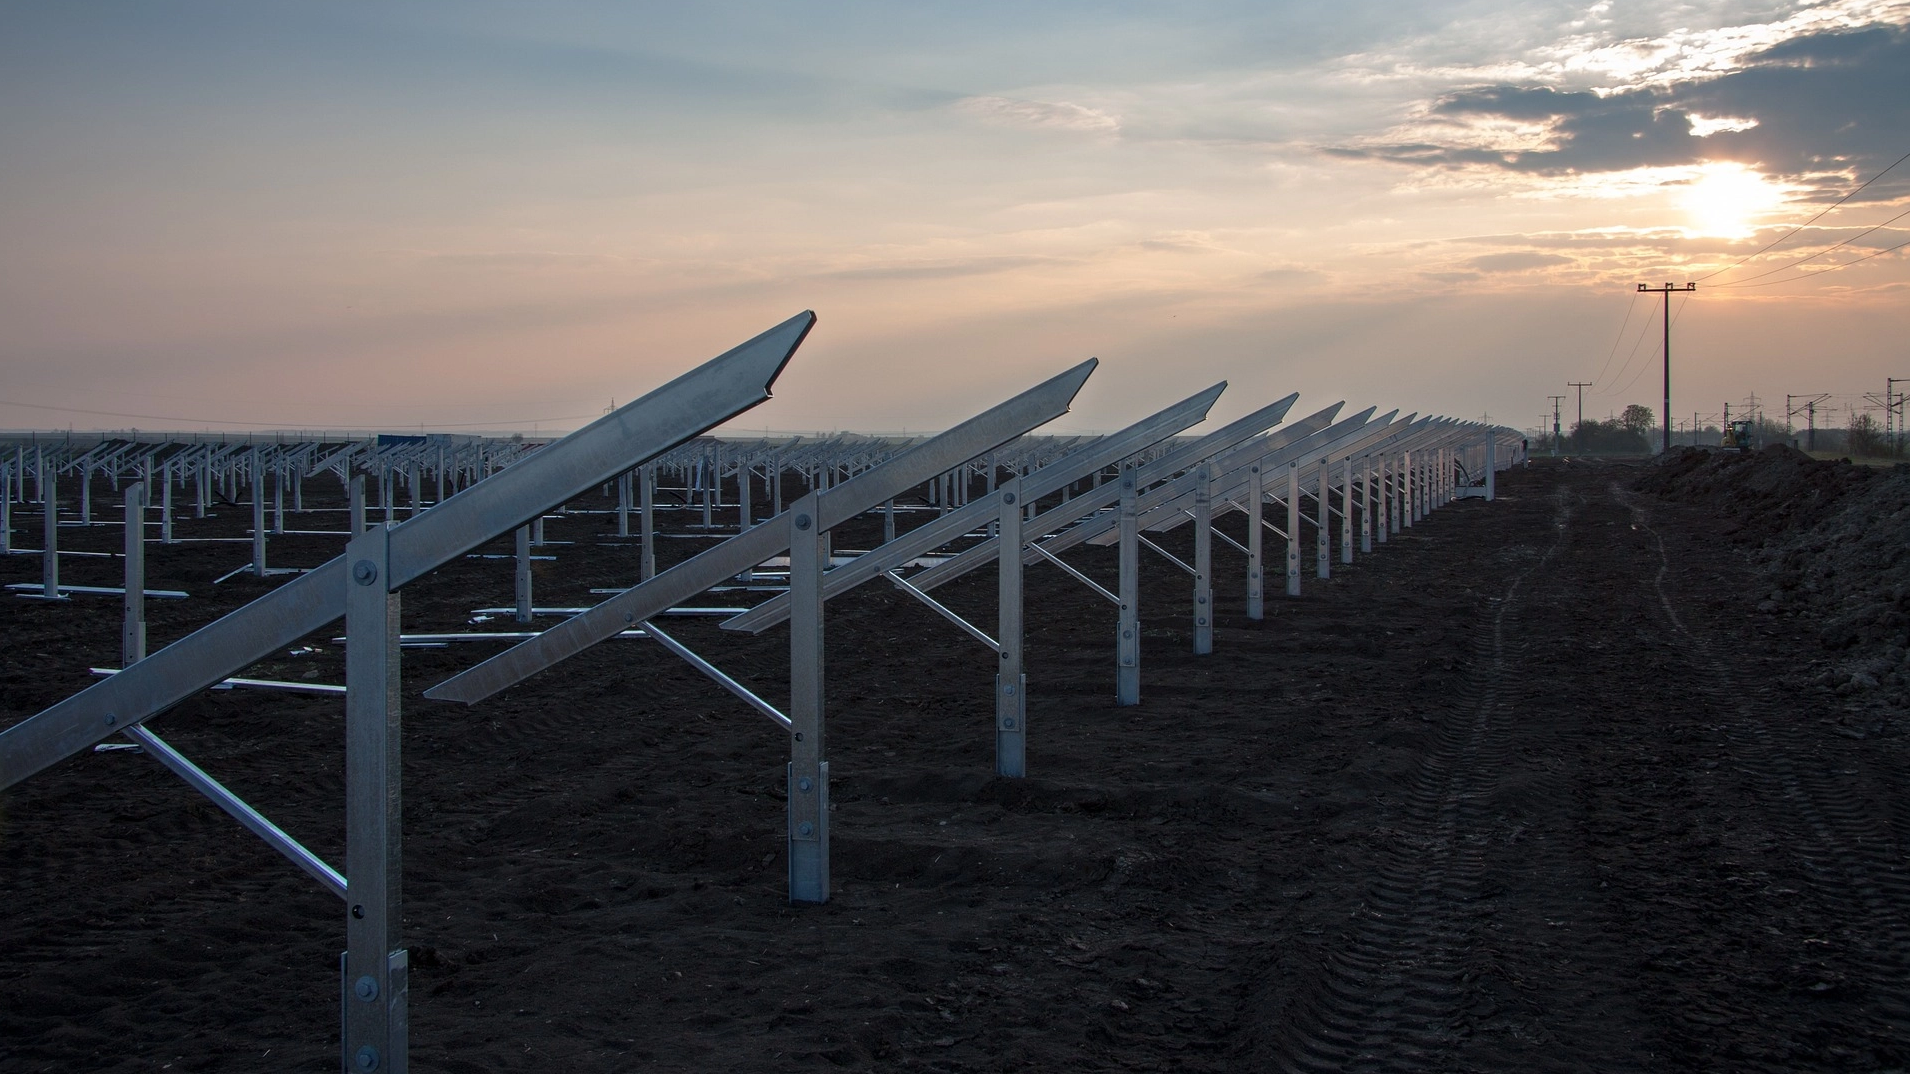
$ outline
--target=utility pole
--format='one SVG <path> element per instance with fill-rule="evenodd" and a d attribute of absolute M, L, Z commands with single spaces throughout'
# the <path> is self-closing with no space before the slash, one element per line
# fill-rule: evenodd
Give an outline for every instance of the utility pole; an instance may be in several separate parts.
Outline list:
<path fill-rule="evenodd" d="M 1681 288 L 1669 282 L 1657 288 L 1644 284 L 1636 285 L 1639 293 L 1661 293 L 1663 297 L 1662 310 L 1662 323 L 1664 327 L 1664 389 L 1662 417 L 1662 451 L 1669 451 L 1670 445 L 1670 326 L 1669 297 L 1672 292 L 1692 292 L 1696 290 L 1696 283 L 1688 282 Z"/>
<path fill-rule="evenodd" d="M 1815 450 L 1815 404 L 1828 398 L 1830 393 L 1817 393 L 1808 395 L 1802 394 L 1796 395 L 1790 394 L 1786 395 L 1787 418 L 1788 428 L 1793 416 L 1802 411 L 1806 414 L 1808 422 L 1806 451 Z M 1793 399 L 1804 400 L 1794 405 Z"/>
<path fill-rule="evenodd" d="M 1894 384 L 1911 382 L 1911 378 L 1895 378 L 1887 377 L 1886 406 L 1886 431 L 1889 438 L 1894 432 L 1897 438 L 1903 438 L 1906 431 L 1905 420 L 1905 393 L 1898 391 L 1894 388 Z M 1892 419 L 1894 412 L 1897 420 L 1894 426 Z"/>
<path fill-rule="evenodd" d="M 1561 444 L 1560 409 L 1564 396 L 1559 394 L 1558 396 L 1547 396 L 1553 405 L 1552 422 L 1555 456 L 1559 453 Z"/>
<path fill-rule="evenodd" d="M 1592 382 L 1568 382 L 1568 386 L 1577 388 L 1577 399 L 1578 415 L 1575 427 L 1576 433 L 1584 420 L 1583 407 L 1583 388 L 1591 386 Z"/>

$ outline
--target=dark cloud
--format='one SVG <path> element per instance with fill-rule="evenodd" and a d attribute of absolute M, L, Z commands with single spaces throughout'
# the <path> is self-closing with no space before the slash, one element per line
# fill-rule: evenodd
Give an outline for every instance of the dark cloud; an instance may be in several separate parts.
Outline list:
<path fill-rule="evenodd" d="M 1742 68 L 1720 77 L 1603 95 L 1504 84 L 1456 90 L 1435 103 L 1432 116 L 1456 124 L 1455 145 L 1424 142 L 1332 151 L 1336 154 L 1407 164 L 1445 166 L 1484 164 L 1541 175 L 1612 171 L 1713 161 L 1737 161 L 1775 174 L 1796 175 L 1851 170 L 1870 177 L 1904 153 L 1910 116 L 1906 88 L 1911 72 L 1904 27 L 1876 27 L 1863 30 L 1800 36 L 1751 56 Z M 1552 135 L 1550 147 L 1524 151 L 1489 151 L 1463 145 L 1457 127 L 1474 117 L 1546 124 Z M 1696 138 L 1690 133 L 1692 116 L 1754 118 L 1757 126 Z M 1905 189 L 1901 179 L 1876 193 L 1894 197 Z"/>

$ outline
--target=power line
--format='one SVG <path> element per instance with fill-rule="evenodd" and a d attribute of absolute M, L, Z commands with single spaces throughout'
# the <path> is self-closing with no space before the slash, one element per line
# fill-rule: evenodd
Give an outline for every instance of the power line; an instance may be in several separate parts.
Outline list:
<path fill-rule="evenodd" d="M 1624 319 L 1620 328 L 1616 334 L 1608 355 L 1599 373 L 1595 378 L 1594 385 L 1602 380 L 1607 370 L 1619 344 L 1623 339 L 1624 332 L 1629 324 L 1632 312 L 1636 309 L 1638 302 L 1638 296 L 1635 292 L 1629 305 Z"/>
<path fill-rule="evenodd" d="M 1646 335 L 1658 318 L 1659 311 L 1650 311 L 1647 321 L 1643 323 L 1640 333 L 1636 338 L 1627 358 L 1613 378 L 1613 384 L 1631 368 Z M 1610 388 L 1595 392 L 1596 395 L 1611 395 L 1617 393 Z M 1627 385 L 1628 389 L 1632 382 L 1628 381 Z M 1638 379 L 1636 373 L 1632 380 Z"/>
<path fill-rule="evenodd" d="M 1605 394 L 1620 395 L 1629 390 L 1650 367 L 1648 361 L 1640 366 L 1639 370 L 1625 386 Z M 1680 306 L 1672 310 L 1669 328 L 1675 325 L 1687 302 L 1687 298 L 1682 293 Z M 1642 331 L 1641 342 L 1644 336 Z"/>
<path fill-rule="evenodd" d="M 1810 225 L 1851 199 L 1911 157 L 1910 153 L 1898 159 L 1845 196 L 1816 215 L 1759 250 L 1737 262 L 1699 278 L 1697 282 L 1702 282 L 1722 273 L 1730 271 L 1772 249 L 1805 227 Z"/>
<path fill-rule="evenodd" d="M 1802 273 L 1796 276 L 1756 283 L 1750 283 L 1742 285 L 1748 287 L 1760 287 L 1798 281 L 1829 273 L 1858 264 L 1871 258 L 1899 250 L 1911 244 L 1911 240 L 1891 247 L 1878 250 L 1859 258 L 1822 269 Z M 1726 284 L 1720 287 L 1730 287 L 1736 285 Z"/>
<path fill-rule="evenodd" d="M 1771 269 L 1756 275 L 1718 285 L 1716 287 L 1729 288 L 1749 285 L 1751 281 L 1804 264 L 1824 254 L 1847 245 L 1910 215 L 1910 210 L 1899 214 L 1881 223 L 1856 234 L 1838 243 L 1788 264 Z"/>

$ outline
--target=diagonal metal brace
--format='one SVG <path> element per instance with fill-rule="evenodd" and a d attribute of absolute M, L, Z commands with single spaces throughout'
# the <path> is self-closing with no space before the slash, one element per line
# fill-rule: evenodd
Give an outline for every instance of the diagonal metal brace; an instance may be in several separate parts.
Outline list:
<path fill-rule="evenodd" d="M 1100 585 L 1078 570 L 1037 544 L 1028 544 L 1027 548 L 1064 571 L 1110 602 L 1119 606 L 1122 602 L 1118 596 Z"/>
<path fill-rule="evenodd" d="M 909 594 L 989 648 L 993 651 L 1002 652 L 1000 643 L 924 592 L 911 584 L 900 575 L 898 571 L 892 569 L 883 573 L 896 587 Z"/>

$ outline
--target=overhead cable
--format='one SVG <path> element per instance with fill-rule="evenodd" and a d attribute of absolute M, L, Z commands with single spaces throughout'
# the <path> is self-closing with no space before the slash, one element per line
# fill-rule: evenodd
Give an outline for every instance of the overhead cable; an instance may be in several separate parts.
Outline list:
<path fill-rule="evenodd" d="M 1730 271 L 1770 250 L 1795 234 L 1804 227 L 1809 226 L 1860 193 L 1874 182 L 1911 158 L 1911 154 L 1905 154 L 1842 198 L 1766 246 L 1735 263 L 1699 278 L 1696 282 L 1702 282 L 1722 273 Z"/>
<path fill-rule="evenodd" d="M 1604 377 L 1619 344 L 1623 339 L 1624 332 L 1629 324 L 1631 314 L 1636 309 L 1639 291 L 1632 294 L 1632 299 L 1620 328 L 1616 334 L 1607 358 L 1593 384 L 1597 385 Z"/>
<path fill-rule="evenodd" d="M 1899 250 L 1911 244 L 1911 240 L 1894 246 L 1877 250 L 1862 257 L 1817 270 L 1805 272 L 1795 276 L 1744 285 L 1750 287 L 1760 287 L 1798 281 L 1850 267 L 1877 256 Z"/>
<path fill-rule="evenodd" d="M 1651 363 L 1648 361 L 1641 364 L 1639 370 L 1625 386 L 1609 394 L 1620 395 L 1631 389 L 1633 385 L 1650 367 Z M 1687 293 L 1680 292 L 1680 305 L 1674 309 L 1668 327 L 1668 332 L 1671 326 L 1675 325 L 1688 300 Z"/>
<path fill-rule="evenodd" d="M 1901 212 L 1892 218 L 1856 234 L 1839 243 L 1792 262 L 1740 280 L 1713 285 L 1720 288 L 1738 287 L 1751 285 L 1751 281 L 1789 269 L 1813 260 L 1824 254 L 1847 245 L 1910 215 L 1911 211 Z"/>

